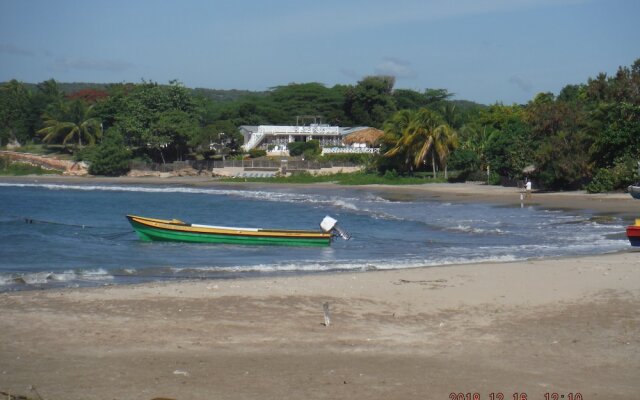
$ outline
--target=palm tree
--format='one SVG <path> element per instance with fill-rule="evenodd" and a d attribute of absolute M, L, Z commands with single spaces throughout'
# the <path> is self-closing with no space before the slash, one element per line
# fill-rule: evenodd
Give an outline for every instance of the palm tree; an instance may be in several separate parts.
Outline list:
<path fill-rule="evenodd" d="M 454 130 L 444 121 L 440 115 L 426 108 L 422 108 L 416 112 L 408 111 L 402 111 L 393 116 L 389 123 L 385 127 L 385 133 L 389 128 L 389 134 L 396 134 L 399 129 L 401 134 L 391 149 L 383 155 L 389 157 L 404 153 L 407 164 L 411 161 L 410 169 L 422 165 L 428 154 L 431 154 L 434 178 L 436 174 L 436 156 L 445 169 L 446 178 L 446 161 L 452 148 L 457 147 L 457 136 Z"/>
<path fill-rule="evenodd" d="M 471 151 L 477 155 L 480 165 L 474 166 L 478 169 L 483 169 L 487 163 L 485 149 L 492 133 L 488 131 L 486 125 L 482 126 L 474 123 L 464 124 L 459 131 L 459 137 L 461 141 L 460 146 L 463 149 Z"/>
<path fill-rule="evenodd" d="M 405 144 L 404 138 L 410 125 L 415 118 L 415 111 L 406 109 L 404 109 L 394 114 L 389 120 L 385 122 L 383 129 L 385 133 L 381 140 L 383 148 L 389 149 L 384 154 L 384 156 L 389 158 L 397 156 L 402 157 L 405 165 L 411 171 L 413 171 L 413 165 L 411 161 L 412 155 L 411 149 Z"/>
<path fill-rule="evenodd" d="M 77 137 L 79 147 L 83 147 L 83 138 L 90 145 L 95 143 L 96 139 L 101 137 L 101 125 L 100 120 L 91 116 L 92 107 L 89 107 L 81 101 L 78 100 L 62 105 L 58 111 L 50 110 L 44 113 L 44 127 L 37 132 L 43 136 L 43 142 L 50 143 L 55 141 L 62 137 L 62 144 L 66 145 L 70 141 Z"/>
<path fill-rule="evenodd" d="M 458 147 L 459 143 L 457 134 L 455 130 L 445 123 L 437 127 L 432 131 L 433 143 L 432 160 L 432 164 L 434 167 L 434 178 L 435 176 L 435 155 L 437 155 L 439 163 L 444 169 L 444 178 L 447 179 L 448 177 L 447 161 L 452 150 Z"/>

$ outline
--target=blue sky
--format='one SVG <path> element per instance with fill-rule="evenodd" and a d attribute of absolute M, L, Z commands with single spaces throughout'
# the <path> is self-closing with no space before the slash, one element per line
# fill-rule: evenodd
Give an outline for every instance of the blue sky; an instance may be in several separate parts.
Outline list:
<path fill-rule="evenodd" d="M 138 82 L 142 79 L 165 83 L 175 78 L 189 87 L 260 90 L 290 83 L 320 82 L 326 85 L 355 84 L 366 75 L 384 74 L 396 76 L 396 87 L 422 91 L 426 88 L 446 88 L 458 98 L 482 102 L 524 103 L 540 92 L 550 91 L 557 94 L 565 84 L 582 83 L 601 72 L 613 74 L 620 65 L 629 66 L 640 57 L 640 0 L 315 0 L 226 1 L 210 0 L 0 0 L 0 81 L 14 79 L 34 83 L 53 78 L 62 82 Z"/>

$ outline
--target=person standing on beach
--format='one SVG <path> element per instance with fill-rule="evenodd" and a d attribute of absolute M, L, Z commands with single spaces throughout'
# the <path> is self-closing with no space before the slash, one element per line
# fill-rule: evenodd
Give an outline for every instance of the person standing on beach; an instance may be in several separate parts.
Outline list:
<path fill-rule="evenodd" d="M 530 198 L 531 197 L 532 187 L 532 183 L 527 177 L 527 180 L 525 184 L 525 196 L 526 198 Z"/>

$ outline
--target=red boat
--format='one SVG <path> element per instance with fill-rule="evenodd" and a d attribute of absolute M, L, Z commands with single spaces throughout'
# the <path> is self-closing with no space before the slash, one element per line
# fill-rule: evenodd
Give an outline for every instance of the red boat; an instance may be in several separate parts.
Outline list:
<path fill-rule="evenodd" d="M 635 225 L 631 225 L 626 228 L 626 230 L 627 236 L 632 246 L 640 246 L 640 219 L 636 219 L 635 221 Z"/>

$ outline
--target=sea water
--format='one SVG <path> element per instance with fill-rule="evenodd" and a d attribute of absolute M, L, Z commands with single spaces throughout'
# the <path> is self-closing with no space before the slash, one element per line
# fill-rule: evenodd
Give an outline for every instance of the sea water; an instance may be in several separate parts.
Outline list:
<path fill-rule="evenodd" d="M 373 192 L 337 187 L 329 189 L 306 186 L 283 189 L 258 189 L 206 188 L 175 186 L 86 184 L 78 185 L 27 183 L 0 183 L 0 291 L 68 286 L 85 286 L 176 279 L 208 279 L 271 274 L 314 273 L 325 271 L 390 269 L 492 261 L 505 261 L 574 255 L 590 255 L 617 251 L 628 247 L 622 220 L 617 217 L 599 218 L 587 211 L 566 211 L 420 200 L 394 201 Z M 187 222 L 212 225 L 316 230 L 325 214 L 338 219 L 340 226 L 353 236 L 349 242 L 336 238 L 329 248 L 144 242 L 138 239 L 125 218 L 127 214 L 167 219 L 176 218 Z"/>

